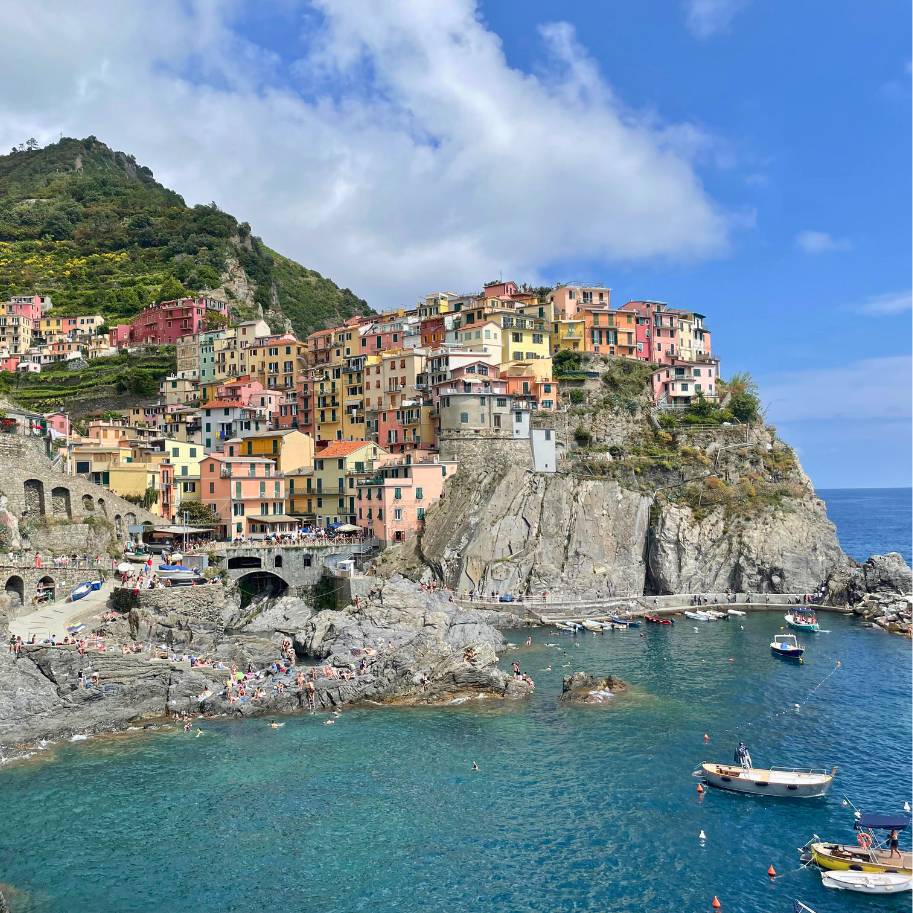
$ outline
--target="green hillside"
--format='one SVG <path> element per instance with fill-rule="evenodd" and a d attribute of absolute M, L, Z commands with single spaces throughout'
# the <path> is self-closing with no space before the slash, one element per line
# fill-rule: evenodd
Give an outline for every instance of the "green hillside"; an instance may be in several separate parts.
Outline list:
<path fill-rule="evenodd" d="M 33 292 L 52 295 L 55 314 L 103 313 L 111 324 L 129 318 L 149 303 L 182 292 L 205 292 L 222 288 L 228 266 L 240 267 L 242 281 L 227 284 L 222 292 L 238 317 L 254 316 L 259 304 L 274 325 L 286 317 L 301 336 L 355 314 L 371 312 L 365 301 L 321 275 L 277 254 L 252 235 L 250 226 L 212 205 L 188 207 L 181 196 L 156 182 L 150 169 L 138 164 L 133 156 L 112 150 L 93 137 L 80 140 L 67 138 L 44 148 L 22 149 L 0 157 L 0 299 Z"/>
<path fill-rule="evenodd" d="M 112 357 L 95 359 L 79 369 L 73 369 L 62 363 L 45 366 L 40 373 L 0 373 L 0 394 L 25 408 L 43 412 L 65 408 L 74 418 L 111 409 L 122 409 L 156 399 L 160 380 L 176 370 L 175 347 L 160 347 L 135 354 L 122 353 Z"/>

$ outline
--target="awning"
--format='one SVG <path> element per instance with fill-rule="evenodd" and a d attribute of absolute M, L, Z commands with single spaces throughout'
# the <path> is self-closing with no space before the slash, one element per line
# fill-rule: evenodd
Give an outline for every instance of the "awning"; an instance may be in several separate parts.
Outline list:
<path fill-rule="evenodd" d="M 347 524 L 342 524 L 336 527 L 337 532 L 347 533 L 352 532 L 359 532 L 361 531 L 360 527 L 351 524 L 345 523 Z"/>
<path fill-rule="evenodd" d="M 299 522 L 298 518 L 282 514 L 277 515 L 254 515 L 248 518 L 253 521 L 267 524 L 280 523 L 292 523 L 296 524 Z"/>
<path fill-rule="evenodd" d="M 869 814 L 863 813 L 855 822 L 856 829 L 867 829 L 900 830 L 905 829 L 911 825 L 911 816 L 897 814 L 893 815 L 877 814 Z"/>

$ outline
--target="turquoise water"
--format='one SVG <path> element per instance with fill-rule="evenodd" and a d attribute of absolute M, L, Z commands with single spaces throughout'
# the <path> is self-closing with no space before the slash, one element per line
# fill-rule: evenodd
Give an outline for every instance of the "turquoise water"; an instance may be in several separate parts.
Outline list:
<path fill-rule="evenodd" d="M 205 723 L 201 738 L 176 733 L 65 745 L 53 761 L 13 767 L 0 773 L 0 880 L 16 887 L 16 910 L 34 913 L 182 913 L 186 911 L 440 911 L 448 913 L 659 911 L 708 911 L 716 893 L 725 913 L 790 911 L 797 897 L 819 912 L 909 909 L 909 898 L 873 899 L 824 890 L 814 871 L 797 871 L 797 848 L 814 833 L 851 842 L 851 811 L 840 806 L 843 792 L 866 810 L 899 811 L 911 790 L 910 643 L 827 615 L 828 633 L 808 637 L 808 664 L 789 665 L 769 655 L 768 642 L 783 621 L 777 613 L 767 613 L 693 629 L 690 624 L 580 637 L 537 631 L 535 646 L 510 653 L 537 679 L 537 693 L 529 704 L 494 709 L 348 710 L 330 727 L 324 715 L 288 717 L 284 729 L 270 730 L 264 720 Z M 741 797 L 709 790 L 700 800 L 690 773 L 702 759 L 728 760 L 738 737 L 747 739 L 757 764 L 840 765 L 833 796 L 797 803 Z M 610 708 L 557 709 L 560 678 L 572 668 L 619 675 L 634 686 Z M 806 693 L 833 669 L 838 657 L 844 665 L 804 704 Z M 765 873 L 770 863 L 786 876 L 771 884 Z"/>
<path fill-rule="evenodd" d="M 913 563 L 911 541 L 911 488 L 887 488 L 883 489 L 834 489 L 817 491 L 818 495 L 825 500 L 830 519 L 835 523 L 841 545 L 845 552 L 859 561 L 863 561 L 871 555 L 895 551 L 900 552 L 908 563 Z"/>

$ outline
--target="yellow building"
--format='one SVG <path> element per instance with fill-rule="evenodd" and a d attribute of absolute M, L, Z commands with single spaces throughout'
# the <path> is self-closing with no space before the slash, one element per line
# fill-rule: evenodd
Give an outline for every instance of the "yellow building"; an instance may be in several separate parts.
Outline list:
<path fill-rule="evenodd" d="M 274 460 L 280 473 L 289 473 L 301 470 L 310 470 L 314 464 L 315 443 L 312 437 L 296 429 L 286 429 L 246 434 L 239 438 L 232 439 L 226 442 L 228 457 L 260 457 Z"/>
<path fill-rule="evenodd" d="M 166 438 L 164 443 L 166 455 L 174 468 L 174 495 L 172 499 L 173 504 L 178 507 L 182 501 L 200 501 L 200 462 L 206 455 L 201 444 L 189 441 L 170 438 Z"/>
<path fill-rule="evenodd" d="M 267 389 L 292 390 L 304 373 L 307 345 L 290 333 L 259 338 L 246 349 L 246 371 L 242 372 L 259 381 Z"/>
<path fill-rule="evenodd" d="M 570 351 L 581 352 L 585 351 L 585 333 L 586 329 L 583 318 L 566 320 L 562 319 L 553 322 L 551 336 L 553 352 L 564 351 Z"/>

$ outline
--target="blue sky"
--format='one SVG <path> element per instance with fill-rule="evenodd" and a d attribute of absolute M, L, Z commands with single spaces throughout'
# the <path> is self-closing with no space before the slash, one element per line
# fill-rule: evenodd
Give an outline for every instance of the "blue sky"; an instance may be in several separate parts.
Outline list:
<path fill-rule="evenodd" d="M 892 0 L 862 4 L 845 0 L 680 0 L 589 3 L 392 0 L 370 5 L 342 0 L 283 0 L 257 5 L 168 0 L 149 6 L 90 0 L 73 10 L 52 2 L 16 0 L 0 9 L 0 48 L 10 68 L 28 67 L 29 82 L 0 99 L 0 143 L 92 134 L 134 155 L 191 202 L 217 200 L 278 249 L 357 291 L 378 309 L 407 305 L 436 287 L 466 292 L 501 272 L 523 282 L 586 281 L 612 286 L 616 305 L 634 296 L 661 300 L 706 312 L 725 374 L 748 369 L 758 379 L 769 414 L 819 487 L 910 485 L 910 4 Z"/>

